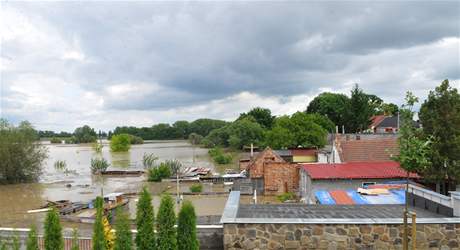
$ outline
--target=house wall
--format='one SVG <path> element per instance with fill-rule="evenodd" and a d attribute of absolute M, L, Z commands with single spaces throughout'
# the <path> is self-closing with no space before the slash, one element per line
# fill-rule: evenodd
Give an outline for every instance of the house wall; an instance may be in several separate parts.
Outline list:
<path fill-rule="evenodd" d="M 246 223 L 244 224 L 224 224 L 224 249 L 402 249 L 402 238 L 404 227 L 402 224 L 311 224 L 269 223 L 265 224 L 255 223 Z M 439 224 L 417 224 L 416 229 L 416 249 L 458 249 L 460 245 L 460 224 L 452 223 L 446 224 L 437 223 Z M 410 239 L 409 244 L 413 244 Z"/>
<path fill-rule="evenodd" d="M 250 169 L 249 174 L 250 172 L 250 178 L 260 178 L 264 176 L 264 163 L 271 162 L 285 162 L 281 157 L 277 155 L 274 151 L 270 150 L 265 150 L 260 154 L 263 154 L 257 157 L 256 158 L 252 164 L 250 164 Z"/>
<path fill-rule="evenodd" d="M 272 162 L 264 164 L 264 194 L 269 195 L 274 195 L 281 194 L 287 192 L 297 192 L 299 187 L 299 168 L 297 164 L 288 163 L 284 162 Z"/>

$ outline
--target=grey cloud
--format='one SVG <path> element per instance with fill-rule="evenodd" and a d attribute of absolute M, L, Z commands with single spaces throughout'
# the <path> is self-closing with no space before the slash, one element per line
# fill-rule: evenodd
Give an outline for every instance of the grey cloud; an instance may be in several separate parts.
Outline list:
<path fill-rule="evenodd" d="M 375 57 L 385 50 L 405 50 L 436 42 L 448 37 L 459 38 L 460 2 L 353 2 L 243 2 L 231 3 L 185 2 L 164 3 L 154 2 L 89 2 L 25 3 L 9 2 L 5 4 L 27 15 L 48 23 L 68 42 L 77 41 L 88 62 L 64 62 L 42 56 L 36 58 L 22 57 L 27 68 L 44 74 L 55 74 L 70 82 L 77 82 L 83 89 L 105 97 L 105 108 L 112 110 L 132 109 L 141 110 L 174 108 L 202 104 L 246 91 L 257 93 L 263 96 L 280 96 L 284 98 L 301 93 L 317 93 L 320 88 L 343 89 L 350 80 L 361 79 L 366 88 L 389 99 L 397 99 L 395 90 L 384 88 L 390 83 L 396 86 L 402 81 L 411 81 L 405 76 L 416 61 L 406 60 L 399 67 L 395 61 L 361 60 L 361 57 Z M 158 84 L 163 90 L 128 101 L 122 101 L 107 96 L 107 89 L 113 85 L 132 82 Z M 448 77 L 459 78 L 459 62 L 452 59 L 429 75 L 432 84 L 439 79 Z M 23 53 L 21 47 L 13 42 L 4 44 L 5 55 L 11 57 Z M 11 79 L 22 72 L 9 72 Z M 380 67 L 386 68 L 384 75 L 377 72 Z"/>

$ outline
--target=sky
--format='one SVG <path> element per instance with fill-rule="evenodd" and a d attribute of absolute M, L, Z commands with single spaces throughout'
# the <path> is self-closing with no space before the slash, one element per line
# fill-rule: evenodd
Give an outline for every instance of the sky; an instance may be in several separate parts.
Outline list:
<path fill-rule="evenodd" d="M 73 131 L 76 127 L 87 124 L 99 130 L 110 130 L 118 126 L 148 126 L 162 122 L 172 123 L 177 120 L 191 121 L 202 117 L 229 120 L 233 120 L 241 113 L 258 106 L 271 109 L 276 116 L 305 110 L 309 102 L 318 94 L 325 91 L 349 94 L 355 82 L 367 93 L 378 95 L 386 102 L 402 104 L 406 91 L 411 91 L 422 99 L 445 79 L 449 79 L 452 86 L 460 88 L 460 1 L 416 2 L 412 1 L 272 2 L 119 2 L 24 2 L 2 1 L 0 5 L 0 61 L 0 116 L 14 123 L 27 119 L 40 130 Z"/>

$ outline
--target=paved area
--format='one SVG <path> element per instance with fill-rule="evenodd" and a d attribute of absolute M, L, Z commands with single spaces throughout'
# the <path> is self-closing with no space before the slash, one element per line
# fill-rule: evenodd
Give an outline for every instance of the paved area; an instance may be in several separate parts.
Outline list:
<path fill-rule="evenodd" d="M 238 210 L 236 218 L 291 218 L 334 219 L 381 218 L 401 218 L 404 210 L 404 205 L 314 205 L 292 204 L 264 204 L 250 205 L 240 204 Z M 441 218 L 446 216 L 439 215 L 420 208 L 411 207 L 410 210 L 416 212 L 418 218 Z"/>

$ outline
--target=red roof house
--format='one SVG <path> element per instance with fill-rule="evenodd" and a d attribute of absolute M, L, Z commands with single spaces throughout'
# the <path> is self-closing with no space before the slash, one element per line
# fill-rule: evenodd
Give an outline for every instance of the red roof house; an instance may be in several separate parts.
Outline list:
<path fill-rule="evenodd" d="M 406 178 L 407 172 L 401 168 L 398 162 L 390 161 L 385 161 L 383 162 L 353 162 L 345 163 L 323 164 L 304 164 L 302 167 L 312 179 L 391 179 L 398 178 L 396 179 Z M 416 173 L 410 173 L 409 178 L 420 178 Z"/>

